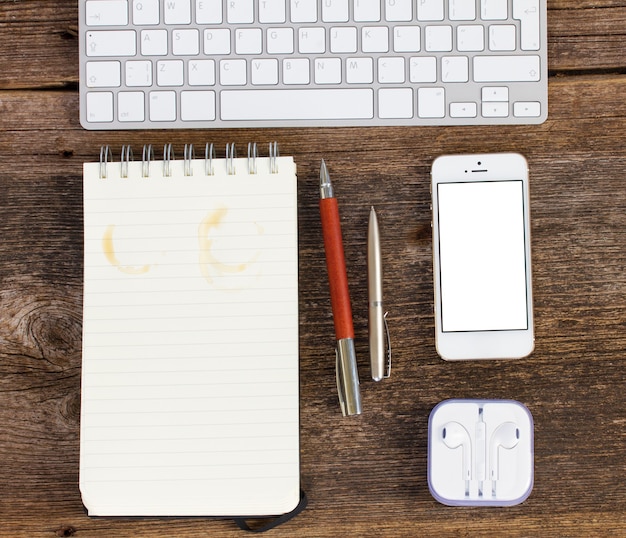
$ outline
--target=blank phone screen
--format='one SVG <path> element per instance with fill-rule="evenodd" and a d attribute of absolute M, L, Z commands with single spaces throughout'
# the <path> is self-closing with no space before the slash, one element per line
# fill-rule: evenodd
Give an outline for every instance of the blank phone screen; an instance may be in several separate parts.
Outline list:
<path fill-rule="evenodd" d="M 441 298 L 441 322 L 443 332 L 523 330 L 528 329 L 526 264 L 525 259 L 524 197 L 522 180 L 438 183 L 438 210 Z"/>

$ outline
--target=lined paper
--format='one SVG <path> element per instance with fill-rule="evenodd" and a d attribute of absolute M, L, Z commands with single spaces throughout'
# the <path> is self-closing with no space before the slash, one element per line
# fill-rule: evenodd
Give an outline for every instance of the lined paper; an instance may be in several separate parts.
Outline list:
<path fill-rule="evenodd" d="M 228 176 L 224 159 L 214 161 L 214 176 L 205 175 L 204 160 L 191 161 L 192 176 L 184 176 L 183 162 L 171 162 L 172 176 L 162 177 L 163 162 L 151 162 L 150 177 L 141 176 L 141 163 L 129 163 L 128 178 L 120 177 L 120 164 L 107 163 L 107 178 L 99 178 L 99 163 L 84 164 L 84 291 L 80 487 L 89 515 L 272 515 L 291 511 L 299 501 L 297 189 L 295 164 L 290 156 L 277 159 L 279 174 L 270 174 L 268 158 L 257 159 L 257 174 L 248 174 L 246 159 L 235 159 L 235 173 Z"/>

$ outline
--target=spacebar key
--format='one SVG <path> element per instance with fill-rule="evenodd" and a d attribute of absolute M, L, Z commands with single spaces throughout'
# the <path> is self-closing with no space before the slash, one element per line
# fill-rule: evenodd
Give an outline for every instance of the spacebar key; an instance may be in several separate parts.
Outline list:
<path fill-rule="evenodd" d="M 221 114 L 222 120 L 319 120 L 344 119 L 367 119 L 373 117 L 373 90 L 368 88 L 342 89 L 334 89 L 280 89 L 258 90 L 222 90 L 221 95 Z"/>

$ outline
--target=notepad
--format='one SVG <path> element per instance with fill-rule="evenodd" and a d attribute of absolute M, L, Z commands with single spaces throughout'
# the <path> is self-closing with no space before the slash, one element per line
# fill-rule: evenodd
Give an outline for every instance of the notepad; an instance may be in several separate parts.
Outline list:
<path fill-rule="evenodd" d="M 90 516 L 254 516 L 283 514 L 293 509 L 299 501 L 298 253 L 296 167 L 291 157 L 252 159 L 223 159 L 111 163 L 84 164 L 84 284 L 80 490 Z"/>

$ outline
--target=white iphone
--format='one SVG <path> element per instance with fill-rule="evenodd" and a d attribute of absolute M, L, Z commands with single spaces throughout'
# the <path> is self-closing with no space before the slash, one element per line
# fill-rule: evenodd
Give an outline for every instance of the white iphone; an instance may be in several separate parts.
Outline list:
<path fill-rule="evenodd" d="M 432 166 L 432 209 L 436 348 L 440 356 L 447 360 L 476 359 L 521 358 L 531 353 L 534 347 L 530 242 L 528 173 L 527 162 L 523 156 L 513 153 L 453 155 L 436 158 Z"/>

